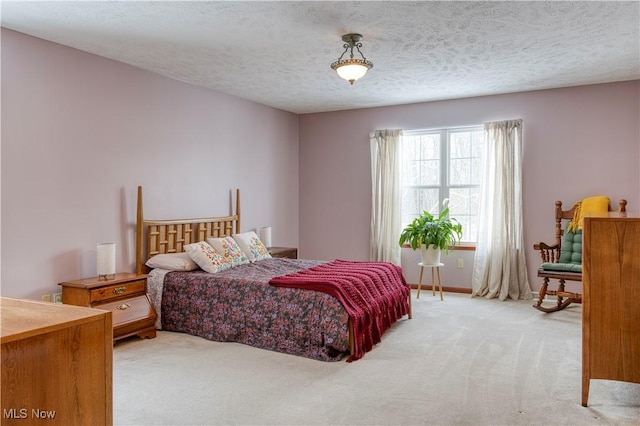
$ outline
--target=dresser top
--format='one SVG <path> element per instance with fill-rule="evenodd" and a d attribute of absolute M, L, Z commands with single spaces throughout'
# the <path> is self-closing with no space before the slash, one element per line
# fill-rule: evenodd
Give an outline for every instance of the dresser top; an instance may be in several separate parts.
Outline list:
<path fill-rule="evenodd" d="M 95 277 L 64 282 L 58 284 L 66 287 L 89 288 L 95 288 L 118 284 L 147 278 L 148 274 L 126 273 L 116 273 L 113 279 L 100 279 L 99 277 Z"/>
<path fill-rule="evenodd" d="M 21 339 L 62 329 L 72 325 L 95 321 L 111 315 L 110 312 L 91 308 L 30 300 L 0 297 L 0 335 L 2 344 Z"/>
<path fill-rule="evenodd" d="M 640 219 L 640 215 L 634 212 L 588 212 L 584 214 L 584 218 L 594 219 L 615 219 L 632 220 L 636 220 L 636 221 Z"/>

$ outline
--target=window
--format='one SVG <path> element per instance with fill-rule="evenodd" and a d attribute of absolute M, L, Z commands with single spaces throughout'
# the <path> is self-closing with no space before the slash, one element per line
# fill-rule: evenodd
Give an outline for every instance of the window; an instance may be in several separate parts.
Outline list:
<path fill-rule="evenodd" d="M 482 155 L 485 145 L 484 129 L 481 125 L 476 127 L 453 128 L 418 131 L 405 131 L 402 144 L 402 226 L 404 227 L 422 212 L 426 210 L 433 214 L 437 214 L 441 211 L 444 200 L 449 199 L 450 215 L 462 223 L 463 233 L 462 242 L 477 242 L 478 217 L 483 160 Z"/>

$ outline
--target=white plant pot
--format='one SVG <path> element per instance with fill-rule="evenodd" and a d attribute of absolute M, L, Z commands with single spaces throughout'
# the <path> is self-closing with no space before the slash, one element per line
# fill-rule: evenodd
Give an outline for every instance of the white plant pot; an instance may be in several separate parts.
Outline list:
<path fill-rule="evenodd" d="M 428 248 L 424 245 L 422 245 L 421 248 L 422 261 L 423 265 L 437 265 L 440 263 L 441 255 L 441 249 L 435 248 L 432 244 Z"/>

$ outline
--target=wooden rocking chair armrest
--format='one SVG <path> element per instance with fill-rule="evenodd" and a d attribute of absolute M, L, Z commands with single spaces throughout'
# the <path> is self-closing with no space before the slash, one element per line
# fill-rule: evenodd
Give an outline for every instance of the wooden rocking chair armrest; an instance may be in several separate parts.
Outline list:
<path fill-rule="evenodd" d="M 549 245 L 543 242 L 538 243 L 534 244 L 534 249 L 537 250 L 558 250 L 558 244 Z"/>
<path fill-rule="evenodd" d="M 534 249 L 539 251 L 541 256 L 542 262 L 558 262 L 560 253 L 560 248 L 558 244 L 549 245 L 543 242 L 538 243 L 534 244 Z"/>

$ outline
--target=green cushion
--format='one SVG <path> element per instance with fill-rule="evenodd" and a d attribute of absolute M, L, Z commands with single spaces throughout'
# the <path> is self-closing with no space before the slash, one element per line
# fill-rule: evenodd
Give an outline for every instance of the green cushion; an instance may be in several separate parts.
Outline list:
<path fill-rule="evenodd" d="M 578 230 L 574 232 L 568 232 L 566 228 L 562 239 L 560 256 L 557 263 L 547 262 L 543 263 L 540 267 L 544 270 L 553 271 L 573 272 L 582 273 L 582 266 L 581 262 L 582 258 L 582 231 Z"/>
<path fill-rule="evenodd" d="M 541 265 L 542 269 L 550 271 L 574 272 L 581 273 L 582 271 L 582 264 L 564 263 L 558 263 L 546 262 Z"/>
<path fill-rule="evenodd" d="M 568 232 L 565 228 L 565 232 L 562 238 L 561 251 L 558 263 L 581 265 L 582 255 L 582 231 L 578 230 L 575 232 Z"/>

